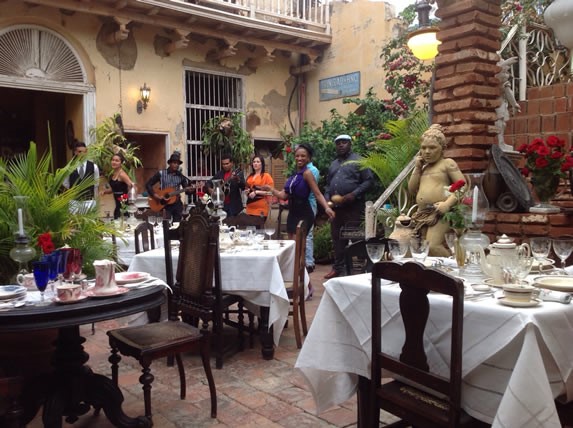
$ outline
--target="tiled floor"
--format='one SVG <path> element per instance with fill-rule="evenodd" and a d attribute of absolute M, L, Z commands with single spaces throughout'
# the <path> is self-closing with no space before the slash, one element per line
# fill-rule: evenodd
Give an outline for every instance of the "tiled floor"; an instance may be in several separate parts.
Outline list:
<path fill-rule="evenodd" d="M 222 370 L 213 369 L 217 389 L 218 407 L 218 419 L 210 419 L 209 393 L 199 357 L 194 355 L 184 355 L 187 378 L 187 400 L 179 400 L 179 382 L 176 367 L 167 367 L 163 359 L 153 363 L 152 372 L 155 377 L 152 387 L 152 404 L 154 427 L 166 428 L 179 427 L 313 427 L 351 427 L 356 425 L 356 399 L 351 400 L 318 416 L 314 414 L 314 402 L 301 376 L 292 369 L 298 354 L 295 342 L 293 329 L 289 327 L 284 330 L 280 344 L 275 353 L 275 359 L 271 361 L 262 360 L 258 341 L 254 347 L 226 359 Z M 96 323 L 95 334 L 91 335 L 91 326 L 83 326 L 81 332 L 87 340 L 84 346 L 90 355 L 89 364 L 95 372 L 110 376 L 110 366 L 107 360 L 109 353 L 106 330 L 119 326 L 116 321 Z M 139 381 L 140 367 L 133 358 L 124 358 L 120 364 L 120 385 L 125 399 L 123 410 L 131 416 L 144 414 L 142 390 Z M 318 266 L 311 278 L 315 290 L 313 299 L 307 302 L 307 318 L 311 323 L 323 292 L 322 276 L 330 270 L 330 266 Z M 105 428 L 112 426 L 103 413 L 96 417 L 89 413 L 74 424 L 64 426 Z M 39 414 L 29 427 L 42 427 L 41 418 Z"/>

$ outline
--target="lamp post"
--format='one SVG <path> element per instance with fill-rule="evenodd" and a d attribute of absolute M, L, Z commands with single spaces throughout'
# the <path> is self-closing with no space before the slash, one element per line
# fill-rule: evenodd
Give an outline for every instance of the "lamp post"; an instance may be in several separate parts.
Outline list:
<path fill-rule="evenodd" d="M 569 53 L 570 59 L 569 63 L 570 67 L 570 78 L 573 79 L 573 27 L 571 24 L 571 20 L 573 17 L 573 3 L 569 0 L 554 0 L 546 9 L 544 13 L 544 18 L 545 22 L 554 32 L 556 37 L 562 45 L 569 49 Z"/>
<path fill-rule="evenodd" d="M 439 28 L 431 26 L 429 16 L 434 0 L 416 0 L 415 7 L 418 17 L 419 26 L 418 29 L 410 33 L 407 38 L 407 44 L 416 58 L 423 60 L 433 60 L 438 52 L 438 46 L 441 42 L 436 37 Z"/>

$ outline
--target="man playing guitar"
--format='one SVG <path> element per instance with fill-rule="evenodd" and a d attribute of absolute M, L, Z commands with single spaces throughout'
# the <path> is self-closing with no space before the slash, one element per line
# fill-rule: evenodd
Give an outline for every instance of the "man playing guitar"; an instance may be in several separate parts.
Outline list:
<path fill-rule="evenodd" d="M 240 168 L 235 169 L 232 157 L 228 152 L 221 155 L 221 163 L 222 169 L 215 174 L 206 184 L 206 187 L 209 194 L 213 196 L 213 182 L 210 180 L 222 180 L 224 192 L 224 202 L 223 209 L 227 214 L 229 216 L 237 216 L 243 209 L 243 204 L 241 196 L 241 192 L 245 189 L 245 178 L 243 173 Z"/>
<path fill-rule="evenodd" d="M 159 171 L 148 180 L 145 186 L 149 196 L 149 205 L 151 210 L 159 212 L 163 209 L 172 218 L 174 222 L 180 222 L 182 217 L 183 209 L 183 204 L 181 200 L 180 193 L 192 193 L 194 190 L 190 180 L 181 173 L 178 167 L 182 164 L 180 152 L 174 151 L 167 162 L 169 168 Z"/>

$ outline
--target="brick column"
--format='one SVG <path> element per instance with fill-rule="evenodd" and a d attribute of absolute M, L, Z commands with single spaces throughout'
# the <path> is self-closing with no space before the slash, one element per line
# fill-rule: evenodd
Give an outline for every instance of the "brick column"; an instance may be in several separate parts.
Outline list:
<path fill-rule="evenodd" d="M 501 15 L 500 0 L 437 0 L 438 8 L 436 14 L 441 20 L 437 37 L 442 43 L 439 48 L 439 54 L 435 60 L 436 69 L 433 98 L 433 123 L 438 123 L 442 125 L 449 144 L 447 156 L 455 159 L 463 172 L 481 172 L 486 170 L 488 163 L 486 152 L 489 147 L 497 142 L 496 137 L 498 131 L 495 125 L 496 117 L 495 109 L 499 106 L 501 89 L 499 80 L 493 76 L 500 70 L 497 64 L 499 57 L 496 52 L 500 47 L 500 35 Z"/>

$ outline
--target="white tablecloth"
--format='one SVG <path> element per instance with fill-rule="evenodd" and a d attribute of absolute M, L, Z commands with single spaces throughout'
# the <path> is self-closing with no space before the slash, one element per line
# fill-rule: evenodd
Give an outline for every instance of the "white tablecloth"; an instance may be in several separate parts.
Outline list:
<path fill-rule="evenodd" d="M 283 241 L 285 246 L 274 249 L 264 249 L 258 250 L 246 248 L 238 252 L 221 252 L 221 263 L 222 290 L 228 293 L 242 296 L 246 301 L 258 306 L 269 307 L 269 326 L 273 325 L 274 343 L 278 345 L 281 333 L 287 320 L 290 306 L 284 283 L 293 279 L 295 250 L 294 241 Z M 155 277 L 166 279 L 164 249 L 157 249 L 135 255 L 128 270 L 147 272 Z M 174 248 L 173 255 L 174 274 L 176 272 L 179 250 Z"/>
<path fill-rule="evenodd" d="M 125 232 L 116 238 L 118 261 L 122 264 L 129 266 L 135 255 L 135 246 L 134 229 Z M 163 232 L 161 227 L 155 227 L 154 230 L 155 248 L 163 248 Z M 111 237 L 105 237 L 104 240 L 111 242 Z"/>
<path fill-rule="evenodd" d="M 536 308 L 515 308 L 502 306 L 493 298 L 476 301 L 466 301 L 464 318 L 462 406 L 471 415 L 496 427 L 560 427 L 553 399 L 567 393 L 567 402 L 573 398 L 573 306 L 552 302 L 544 302 Z M 309 332 L 295 366 L 305 377 L 312 391 L 319 413 L 350 398 L 356 392 L 359 375 L 370 378 L 371 342 L 371 291 L 369 274 L 331 279 L 325 285 L 325 291 Z M 426 351 L 431 369 L 448 377 L 448 366 L 442 355 L 449 355 L 449 335 L 444 326 L 451 310 L 443 297 L 430 295 L 432 303 L 426 336 Z M 402 327 L 398 304 L 399 286 L 387 285 L 382 291 L 383 307 L 382 322 L 385 340 L 390 334 L 392 350 L 384 349 L 397 355 L 403 343 L 403 335 L 397 333 Z"/>

